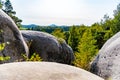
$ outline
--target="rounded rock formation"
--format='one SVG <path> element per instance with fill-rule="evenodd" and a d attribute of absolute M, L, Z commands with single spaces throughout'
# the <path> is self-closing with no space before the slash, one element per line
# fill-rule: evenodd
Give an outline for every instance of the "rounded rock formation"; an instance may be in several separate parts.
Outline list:
<path fill-rule="evenodd" d="M 47 33 L 38 31 L 24 31 L 26 30 L 21 31 L 21 32 L 25 40 L 29 47 L 29 51 L 30 51 L 29 57 L 34 53 L 40 54 L 39 55 L 43 60 L 44 61 L 49 61 L 63 63 L 68 64 L 72 64 L 70 63 L 74 60 L 74 56 L 73 51 L 70 46 L 67 45 L 65 41 L 58 41 L 57 38 Z"/>
<path fill-rule="evenodd" d="M 9 63 L 0 65 L 0 80 L 105 80 L 91 73 L 86 71 L 79 68 L 78 68 L 71 66 L 63 64 L 56 63 L 46 62 L 21 62 L 17 63 Z"/>
<path fill-rule="evenodd" d="M 93 62 L 91 66 L 91 72 L 104 78 L 105 79 L 116 80 L 120 80 L 120 73 L 119 75 L 120 71 L 120 32 L 118 33 L 108 40 L 103 46 L 99 52 L 99 53 L 96 58 Z"/>
<path fill-rule="evenodd" d="M 21 54 L 25 54 L 25 52 L 27 56 L 28 52 L 28 48 L 22 36 L 22 35 L 12 19 L 6 14 L 1 10 L 0 11 L 0 48 L 2 44 L 3 50 L 0 50 L 0 57 L 10 57 L 10 59 L 6 61 L 2 60 L 4 61 L 0 61 L 0 63 L 8 62 L 12 62 L 21 60 L 22 58 Z"/>

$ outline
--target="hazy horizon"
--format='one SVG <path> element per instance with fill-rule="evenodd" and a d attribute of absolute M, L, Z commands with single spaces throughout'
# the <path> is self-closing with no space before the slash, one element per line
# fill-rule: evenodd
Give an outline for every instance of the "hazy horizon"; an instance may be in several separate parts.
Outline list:
<path fill-rule="evenodd" d="M 102 19 L 105 14 L 107 14 L 111 17 L 113 17 L 113 9 L 114 11 L 119 3 L 119 1 L 111 0 L 98 0 L 100 1 L 92 0 L 93 1 L 87 0 L 33 0 L 11 0 L 13 7 L 17 14 L 16 14 L 19 18 L 23 20 L 22 24 L 30 24 L 45 25 L 45 26 L 53 24 L 60 25 L 69 25 L 67 26 L 74 25 L 82 25 L 80 24 L 90 25 L 96 22 L 98 22 Z"/>

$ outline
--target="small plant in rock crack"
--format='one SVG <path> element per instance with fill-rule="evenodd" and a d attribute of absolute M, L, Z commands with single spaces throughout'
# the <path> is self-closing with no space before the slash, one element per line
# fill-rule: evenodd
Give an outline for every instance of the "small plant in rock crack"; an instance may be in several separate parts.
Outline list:
<path fill-rule="evenodd" d="M 5 57 L 1 56 L 0 57 L 0 61 L 5 61 L 10 59 L 10 57 L 8 56 Z M 0 46 L 0 51 L 3 51 L 5 47 L 5 43 L 1 43 Z"/>
<path fill-rule="evenodd" d="M 33 55 L 29 58 L 24 54 L 21 55 L 24 57 L 25 61 L 42 61 L 42 58 L 38 55 L 40 54 L 33 53 Z"/>

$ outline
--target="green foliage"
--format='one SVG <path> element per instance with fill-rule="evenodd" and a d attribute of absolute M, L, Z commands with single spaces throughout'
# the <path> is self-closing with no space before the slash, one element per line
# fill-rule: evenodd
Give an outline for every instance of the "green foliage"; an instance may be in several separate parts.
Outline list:
<path fill-rule="evenodd" d="M 119 5 L 118 3 L 117 8 L 118 9 L 114 10 L 114 18 L 108 21 L 111 21 L 111 24 L 108 25 L 111 25 L 111 29 L 113 33 L 114 34 L 120 31 L 120 3 Z"/>
<path fill-rule="evenodd" d="M 80 40 L 78 47 L 78 51 L 79 52 L 75 53 L 75 56 L 76 58 L 74 62 L 75 66 L 77 66 L 83 68 L 87 70 L 89 69 L 89 65 L 90 63 L 93 59 L 96 54 L 97 54 L 98 50 L 96 44 L 95 46 L 96 42 L 96 39 L 95 41 L 94 36 L 92 36 L 91 28 L 90 30 L 89 28 L 87 29 L 86 30 L 83 34 L 82 38 Z"/>
<path fill-rule="evenodd" d="M 94 36 L 95 41 L 96 39 L 96 44 L 95 44 L 100 50 L 101 48 L 105 42 L 104 37 L 105 33 L 102 27 L 99 23 L 96 23 L 92 25 L 90 29 L 91 29 L 92 35 L 93 36 Z"/>
<path fill-rule="evenodd" d="M 68 43 L 72 48 L 74 52 L 78 51 L 78 48 L 77 48 L 81 38 L 84 32 L 88 27 L 84 25 L 80 25 L 82 26 L 72 26 L 70 29 L 69 34 Z"/>
<path fill-rule="evenodd" d="M 83 69 L 84 69 L 88 70 L 89 68 L 89 62 L 88 64 L 90 57 L 89 59 L 89 55 L 86 54 L 88 53 L 83 54 L 76 52 L 75 54 L 75 58 L 74 63 L 73 61 L 74 66 L 79 67 Z"/>
<path fill-rule="evenodd" d="M 57 38 L 58 41 L 61 45 L 64 41 L 65 43 L 65 40 L 61 38 Z"/>
<path fill-rule="evenodd" d="M 56 36 L 57 38 L 61 38 L 65 39 L 65 36 L 63 30 L 59 28 L 55 29 L 52 33 L 52 35 Z"/>
<path fill-rule="evenodd" d="M 55 29 L 59 29 L 57 28 L 62 29 L 62 31 L 66 32 L 67 30 L 68 32 L 70 27 L 66 26 L 58 26 L 54 27 L 48 26 L 35 26 L 37 27 L 32 27 L 27 29 L 30 30 L 41 31 L 46 32 L 51 34 L 54 30 L 55 32 Z M 28 27 L 30 27 L 29 25 Z"/>
<path fill-rule="evenodd" d="M 25 55 L 23 54 L 22 56 L 24 57 L 25 61 L 42 61 L 41 56 L 40 58 L 39 54 L 33 53 L 33 55 L 29 58 Z"/>
<path fill-rule="evenodd" d="M 73 51 L 77 51 L 77 47 L 79 42 L 79 32 L 78 27 L 74 26 L 73 25 L 70 29 L 70 35 L 68 40 L 68 44 L 72 47 Z"/>
<path fill-rule="evenodd" d="M 6 57 L 0 56 L 0 61 L 6 61 L 10 59 L 10 57 L 8 56 Z"/>
<path fill-rule="evenodd" d="M 68 45 L 68 41 L 70 34 L 70 32 L 69 31 L 65 31 L 64 33 L 65 37 L 65 40 Z"/>
<path fill-rule="evenodd" d="M 4 49 L 5 45 L 5 43 L 1 43 L 0 46 L 0 51 L 2 51 Z"/>
<path fill-rule="evenodd" d="M 13 8 L 11 3 L 10 0 L 6 0 L 4 4 L 5 8 L 5 12 L 8 14 L 15 13 L 14 11 L 13 13 Z"/>
<path fill-rule="evenodd" d="M 15 16 L 16 13 L 15 11 L 13 11 L 13 6 L 12 6 L 12 3 L 10 2 L 10 0 L 7 0 L 2 2 L 3 3 L 1 8 L 2 8 L 2 9 L 5 13 L 7 13 L 14 21 L 18 27 L 19 29 L 21 27 L 21 22 L 22 22 L 22 20 Z M 2 7 L 4 7 L 3 9 Z M 5 9 L 4 9 L 5 8 Z"/>
<path fill-rule="evenodd" d="M 8 56 L 6 57 L 0 56 L 0 61 L 5 61 L 10 59 L 10 57 Z M 4 50 L 5 46 L 5 43 L 1 43 L 0 46 L 0 51 Z"/>
<path fill-rule="evenodd" d="M 20 27 L 19 29 L 22 30 L 27 30 L 27 28 Z"/>

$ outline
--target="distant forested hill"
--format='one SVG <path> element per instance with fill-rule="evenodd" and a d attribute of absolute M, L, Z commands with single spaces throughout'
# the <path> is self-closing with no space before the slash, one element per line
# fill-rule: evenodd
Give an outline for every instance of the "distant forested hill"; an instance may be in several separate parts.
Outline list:
<path fill-rule="evenodd" d="M 28 28 L 26 29 L 30 28 L 29 29 L 39 26 L 35 24 L 30 24 L 28 25 L 22 25 L 23 28 Z"/>
<path fill-rule="evenodd" d="M 58 26 L 54 24 L 52 24 L 48 26 L 40 26 L 35 24 L 31 24 L 29 25 L 22 25 L 22 27 L 27 29 L 28 30 L 42 31 L 44 32 L 51 33 L 56 29 L 60 28 L 61 29 L 64 31 L 69 31 L 70 26 L 63 26 L 65 25 L 61 26 Z"/>

